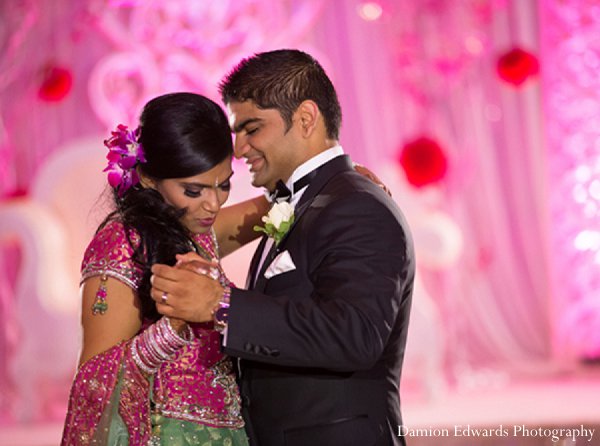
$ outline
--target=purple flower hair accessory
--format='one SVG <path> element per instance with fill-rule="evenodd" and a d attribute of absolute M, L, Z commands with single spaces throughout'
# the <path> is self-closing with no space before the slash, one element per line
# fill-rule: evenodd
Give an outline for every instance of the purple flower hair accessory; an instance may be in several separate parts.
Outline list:
<path fill-rule="evenodd" d="M 142 145 L 138 142 L 140 131 L 139 127 L 133 131 L 129 130 L 127 126 L 119 124 L 115 130 L 111 132 L 111 137 L 104 141 L 104 145 L 108 148 L 109 152 L 106 157 L 108 161 L 108 165 L 103 171 L 108 172 L 107 177 L 111 187 L 116 188 L 120 197 L 131 187 L 139 183 L 139 179 L 135 168 L 137 164 L 146 162 Z"/>

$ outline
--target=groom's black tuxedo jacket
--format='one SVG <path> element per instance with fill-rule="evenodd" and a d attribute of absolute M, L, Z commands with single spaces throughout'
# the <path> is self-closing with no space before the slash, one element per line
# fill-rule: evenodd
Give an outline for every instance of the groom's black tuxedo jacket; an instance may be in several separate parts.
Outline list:
<path fill-rule="evenodd" d="M 225 352 L 240 359 L 240 381 L 244 414 L 252 446 L 341 446 L 400 445 L 405 443 L 397 434 L 401 419 L 399 397 L 399 382 L 406 340 L 415 266 L 412 242 L 403 216 L 391 198 L 378 186 L 355 172 L 348 157 L 341 155 L 322 166 L 297 205 L 295 222 L 288 234 L 267 258 L 251 290 L 233 290 Z M 264 271 L 272 259 L 287 250 L 296 268 L 265 280 Z M 256 269 L 257 258 L 250 269 Z"/>

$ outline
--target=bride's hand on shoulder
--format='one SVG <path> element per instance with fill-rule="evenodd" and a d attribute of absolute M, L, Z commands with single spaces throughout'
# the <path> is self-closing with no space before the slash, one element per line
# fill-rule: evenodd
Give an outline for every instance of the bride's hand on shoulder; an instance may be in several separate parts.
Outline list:
<path fill-rule="evenodd" d="M 390 190 L 376 174 L 369 169 L 362 165 L 355 163 L 353 165 L 356 172 L 364 176 L 369 179 L 384 190 L 391 198 L 392 195 Z"/>

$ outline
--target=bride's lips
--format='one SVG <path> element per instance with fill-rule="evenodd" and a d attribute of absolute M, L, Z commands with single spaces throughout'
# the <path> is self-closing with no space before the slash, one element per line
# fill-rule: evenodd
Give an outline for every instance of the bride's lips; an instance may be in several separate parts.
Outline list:
<path fill-rule="evenodd" d="M 207 218 L 203 219 L 196 219 L 197 223 L 204 227 L 208 227 L 212 226 L 215 220 L 214 218 Z"/>

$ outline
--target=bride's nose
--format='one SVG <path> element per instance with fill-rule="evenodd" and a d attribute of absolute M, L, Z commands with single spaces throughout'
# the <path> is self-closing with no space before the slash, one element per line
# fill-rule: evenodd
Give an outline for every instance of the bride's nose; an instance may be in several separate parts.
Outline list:
<path fill-rule="evenodd" d="M 203 190 L 203 200 L 202 205 L 205 210 L 215 213 L 219 211 L 221 205 L 221 201 L 219 199 L 219 188 L 207 188 Z"/>

